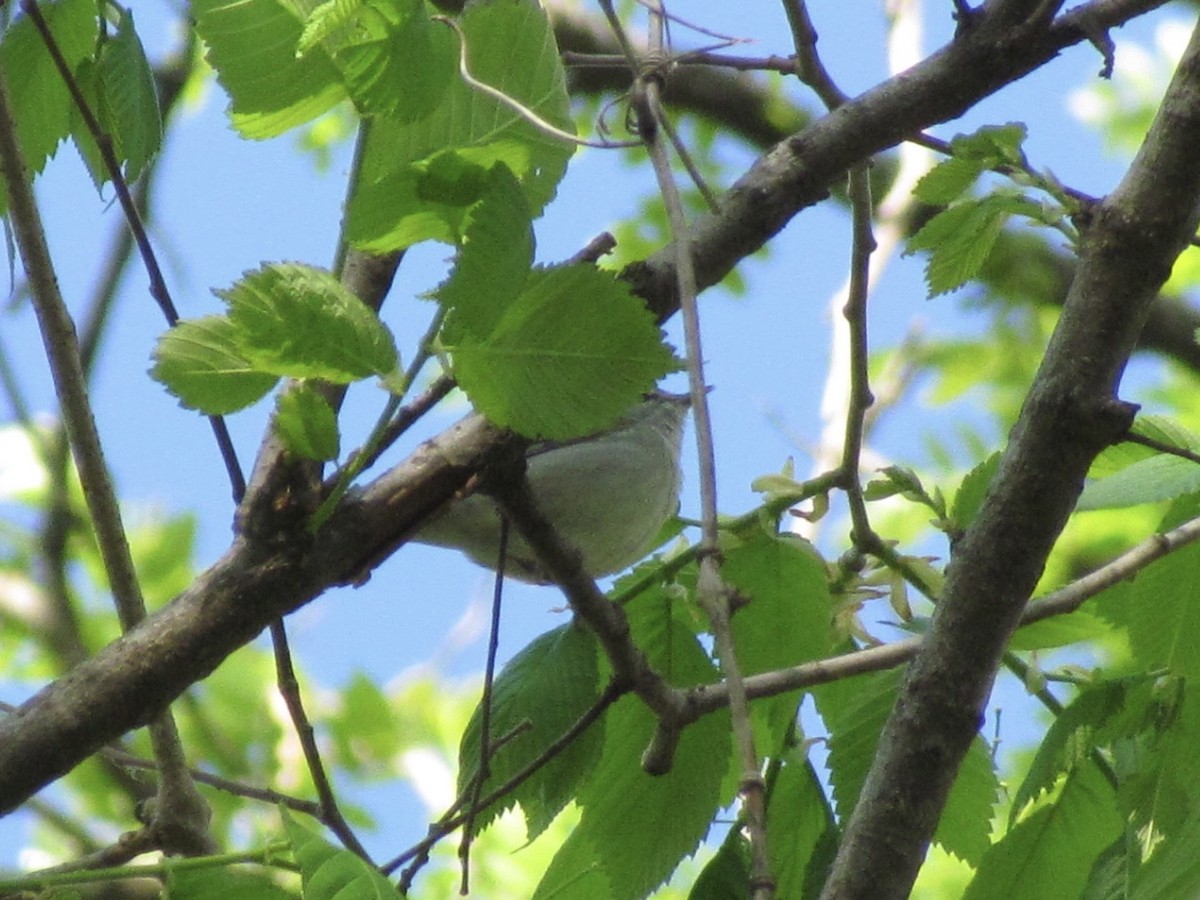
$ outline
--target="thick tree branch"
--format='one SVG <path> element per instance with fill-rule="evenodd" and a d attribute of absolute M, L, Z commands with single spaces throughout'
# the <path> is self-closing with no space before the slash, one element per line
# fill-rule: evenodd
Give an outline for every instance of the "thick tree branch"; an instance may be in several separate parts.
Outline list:
<path fill-rule="evenodd" d="M 709 118 L 720 125 L 724 133 L 738 135 L 756 147 L 766 149 L 810 123 L 812 117 L 800 107 L 786 102 L 762 79 L 703 66 L 686 66 L 674 70 L 663 94 L 669 107 Z M 1155 300 L 1139 343 L 1139 349 L 1165 354 L 1200 372 L 1200 346 L 1191 337 L 1200 326 L 1200 313 L 1176 297 L 1163 295 Z M 621 50 L 602 21 L 572 9 L 551 5 L 550 10 L 558 42 L 564 52 L 616 55 Z M 993 258 L 1018 258 L 1022 266 L 1054 274 L 1061 289 L 1049 288 L 1045 292 L 1053 301 L 1062 302 L 1075 268 L 1075 259 L 1039 240 L 1024 247 L 1017 257 L 997 251 Z M 623 93 L 630 88 L 632 78 L 627 68 L 596 68 L 576 67 L 569 70 L 569 84 L 572 95 Z M 1161 3 L 1109 4 L 1096 10 L 1098 31 L 1139 14 Z M 872 166 L 872 190 L 880 195 L 887 192 L 897 169 L 885 154 Z M 906 231 L 911 234 L 935 211 L 923 207 L 908 217 Z M 836 181 L 831 190 L 840 197 Z M 985 266 L 984 281 L 990 273 Z M 1003 234 L 1001 244 L 1009 238 Z"/>
<path fill-rule="evenodd" d="M 329 586 L 365 579 L 373 565 L 390 554 L 420 520 L 451 497 L 505 437 L 479 417 L 472 416 L 421 447 L 412 457 L 362 490 L 351 494 L 318 534 L 306 540 L 303 534 L 266 533 L 260 538 L 238 536 L 230 550 L 171 604 L 27 701 L 17 712 L 0 720 L 0 814 L 11 810 L 44 785 L 61 776 L 112 739 L 147 722 L 192 683 L 204 678 L 229 654 L 251 640 L 273 620 L 309 602 Z"/>
<path fill-rule="evenodd" d="M 1096 454 L 1127 430 L 1135 410 L 1115 397 L 1120 378 L 1154 297 L 1200 222 L 1200 173 L 1193 150 L 1200 139 L 1200 29 L 1196 30 L 1144 144 L 1118 189 L 1098 207 L 1082 242 L 1080 264 L 1061 317 L 980 514 L 958 546 L 925 642 L 908 670 L 822 897 L 907 897 L 962 758 L 978 730 L 999 661 L 1051 549 L 1082 489 L 1084 476 Z"/>
<path fill-rule="evenodd" d="M 713 119 L 727 133 L 738 135 L 759 148 L 768 148 L 810 122 L 811 117 L 797 105 L 781 104 L 780 99 L 763 80 L 715 69 L 691 66 L 674 70 L 664 93 L 669 107 Z M 1191 337 L 1200 326 L 1200 313 L 1177 297 L 1162 295 L 1155 300 L 1139 342 L 1139 349 L 1157 352 L 1171 357 L 1194 370 L 1200 371 L 1200 346 Z M 575 11 L 551 6 L 556 36 L 564 51 L 601 54 L 618 54 L 620 49 L 602 23 Z M 1042 241 L 1031 242 L 1017 255 L 995 252 L 994 258 L 1016 258 L 1022 266 L 1053 274 L 1059 287 L 1044 291 L 1052 301 L 1061 302 L 1075 270 L 1075 259 Z M 628 91 L 632 79 L 626 68 L 577 68 L 570 71 L 570 88 L 573 95 Z M 886 156 L 877 159 L 872 169 L 872 190 L 882 194 L 888 190 L 897 169 Z M 1116 4 L 1107 4 L 1105 9 L 1097 9 L 1098 29 L 1118 23 Z M 920 208 L 907 218 L 907 233 L 913 233 L 935 210 Z M 1121 22 L 1160 3 L 1156 3 L 1119 14 Z M 985 267 L 983 279 L 988 281 L 989 267 Z M 836 181 L 831 190 L 838 193 Z M 1001 245 L 1009 238 L 1003 234 Z"/>
<path fill-rule="evenodd" d="M 932 125 L 956 118 L 982 99 L 1051 60 L 1064 48 L 1087 40 L 1087 32 L 1114 27 L 1160 4 L 1162 0 L 1099 0 L 1073 9 L 1048 28 L 1007 27 L 980 16 L 968 31 L 918 65 L 883 82 L 769 150 L 721 199 L 721 212 L 701 217 L 692 227 L 689 239 L 700 290 L 716 284 L 743 258 L 759 249 L 801 210 L 827 197 L 830 185 L 856 163 L 889 148 Z M 661 319 L 669 318 L 678 308 L 674 275 L 673 250 L 668 246 L 644 261 L 630 264 L 623 274 Z"/>

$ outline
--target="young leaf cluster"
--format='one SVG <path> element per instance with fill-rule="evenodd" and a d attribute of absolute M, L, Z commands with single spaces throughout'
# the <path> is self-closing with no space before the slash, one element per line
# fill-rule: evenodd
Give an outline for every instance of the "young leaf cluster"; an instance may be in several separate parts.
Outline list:
<path fill-rule="evenodd" d="M 179 398 L 182 404 L 210 415 L 222 415 L 240 410 L 265 396 L 281 377 L 345 384 L 374 375 L 385 378 L 397 369 L 398 358 L 392 334 L 374 313 L 327 272 L 298 264 L 272 264 L 248 273 L 232 287 L 216 293 L 226 303 L 228 315 L 181 321 L 158 340 L 151 374 Z M 336 423 L 327 402 L 310 390 L 295 390 L 281 396 L 279 428 L 292 451 L 317 459 L 333 458 L 338 450 Z"/>
<path fill-rule="evenodd" d="M 1062 223 L 1065 211 L 1076 207 L 1052 175 L 1032 173 L 1021 148 L 1027 131 L 1021 123 L 996 127 L 986 126 L 969 135 L 959 135 L 950 143 L 951 156 L 925 174 L 915 188 L 915 197 L 923 203 L 942 208 L 908 241 L 906 253 L 929 252 L 925 273 L 930 297 L 956 290 L 979 275 L 1007 222 L 1015 216 L 1070 232 Z M 998 188 L 982 196 L 963 196 L 987 171 L 1002 171 L 1014 184 L 1015 188 Z M 1052 204 L 1038 203 L 1020 189 L 1033 186 L 1051 193 Z"/>
<path fill-rule="evenodd" d="M 107 135 L 115 161 L 128 181 L 139 177 L 162 143 L 162 125 L 155 82 L 134 25 L 132 11 L 114 3 L 101 4 L 113 19 L 97 16 L 97 4 L 88 0 L 65 0 L 38 8 L 59 51 L 60 60 L 86 100 L 102 132 Z M 85 124 L 54 58 L 50 55 L 33 19 L 24 15 L 5 31 L 0 46 L 0 63 L 29 177 L 39 175 L 62 141 L 72 138 L 98 188 L 112 177 L 101 159 L 94 136 Z M 8 203 L 0 194 L 0 212 Z"/>
<path fill-rule="evenodd" d="M 457 37 L 418 2 L 324 3 L 304 17 L 295 8 L 256 0 L 248 3 L 197 3 L 197 29 L 208 45 L 208 57 L 231 98 L 233 123 L 248 136 L 265 137 L 307 121 L 341 98 L 350 99 L 366 122 L 360 165 L 346 212 L 347 237 L 352 245 L 370 252 L 395 251 L 429 239 L 458 246 L 453 270 L 436 295 L 446 314 L 438 342 L 460 387 L 490 420 L 532 438 L 568 438 L 606 428 L 676 365 L 651 316 L 622 283 L 588 265 L 535 268 L 532 221 L 550 199 L 574 148 L 456 77 Z M 220 295 L 231 308 L 226 322 L 204 318 L 164 337 L 153 372 L 188 405 L 213 414 L 234 412 L 272 388 L 271 375 L 343 383 L 370 375 L 388 376 L 395 364 L 390 336 L 371 314 L 359 308 L 349 325 L 351 301 L 329 279 L 288 266 L 271 266 Z M 563 130 L 570 128 L 562 68 L 546 16 L 535 4 L 476 3 L 464 10 L 459 24 L 472 74 Z M 327 414 L 315 398 L 281 405 L 281 431 L 294 451 L 326 458 L 338 445 Z"/>

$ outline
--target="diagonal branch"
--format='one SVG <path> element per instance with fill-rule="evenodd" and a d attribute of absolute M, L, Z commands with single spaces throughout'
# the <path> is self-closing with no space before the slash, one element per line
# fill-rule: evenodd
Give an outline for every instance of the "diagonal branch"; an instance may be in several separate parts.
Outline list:
<path fill-rule="evenodd" d="M 1057 327 L 978 518 L 959 543 L 923 646 L 909 668 L 822 897 L 907 897 L 960 763 L 978 729 L 999 661 L 1053 546 L 1082 489 L 1084 477 L 1094 456 L 1128 430 L 1135 409 L 1115 397 L 1120 379 L 1154 297 L 1200 222 L 1200 172 L 1193 152 L 1200 138 L 1200 28 L 1196 30 L 1143 146 L 1118 188 L 1096 208 L 1094 220 L 1082 239 L 1080 265 Z"/>
<path fill-rule="evenodd" d="M 1164 0 L 1093 0 L 1060 17 L 1050 28 L 1009 27 L 983 18 L 963 35 L 906 72 L 885 81 L 770 149 L 721 199 L 721 212 L 700 217 L 688 235 L 700 290 L 716 284 L 742 259 L 759 249 L 803 209 L 825 199 L 833 183 L 853 165 L 894 146 L 934 124 L 957 118 L 980 100 L 1054 59 L 1063 49 L 1088 40 L 1088 33 L 1113 27 L 1163 4 Z M 622 273 L 663 321 L 679 309 L 672 248 L 668 246 L 645 260 L 631 264 Z"/>

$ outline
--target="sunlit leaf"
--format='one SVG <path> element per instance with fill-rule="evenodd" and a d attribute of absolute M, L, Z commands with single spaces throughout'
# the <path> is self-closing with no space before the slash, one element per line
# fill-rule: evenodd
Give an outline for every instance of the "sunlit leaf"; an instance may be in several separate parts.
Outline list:
<path fill-rule="evenodd" d="M 909 240 L 906 252 L 930 251 L 925 272 L 930 295 L 934 296 L 954 290 L 978 275 L 1005 223 L 1014 215 L 1040 216 L 1040 207 L 1021 196 L 1005 192 L 997 192 L 978 199 L 965 200 L 942 211 L 930 220 Z"/>
<path fill-rule="evenodd" d="M 539 885 L 535 898 L 590 898 L 600 896 L 617 900 L 641 898 L 664 881 L 686 854 L 693 852 L 707 831 L 721 802 L 720 788 L 731 757 L 728 713 L 708 715 L 682 732 L 669 773 L 655 777 L 644 772 L 639 761 L 655 729 L 655 717 L 637 697 L 627 696 L 610 709 L 602 757 L 580 790 L 578 801 L 584 809 L 581 822 L 558 852 Z M 670 598 L 662 591 L 651 591 L 628 606 L 633 637 L 658 671 L 677 687 L 712 682 L 718 675 L 693 633 L 673 618 Z"/>
<path fill-rule="evenodd" d="M 154 352 L 154 364 L 150 373 L 186 406 L 211 415 L 222 415 L 237 411 L 259 400 L 269 392 L 278 380 L 276 376 L 262 372 L 252 365 L 241 352 L 233 325 L 225 317 L 211 316 L 200 319 L 181 321 L 160 338 Z"/>
<path fill-rule="evenodd" d="M 477 409 L 497 424 L 530 437 L 562 439 L 589 433 L 609 426 L 677 365 L 652 315 L 625 285 L 610 274 L 588 265 L 572 265 L 532 271 L 521 293 L 507 306 L 490 333 L 480 336 L 463 335 L 458 343 L 448 346 L 455 375 Z"/>
<path fill-rule="evenodd" d="M 1024 900 L 1051 900 L 1079 896 L 1090 872 L 1093 862 L 1121 833 L 1123 823 L 1117 807 L 1114 789 L 1089 760 L 1073 770 L 1055 801 L 1037 810 L 1016 825 L 984 856 L 963 900 L 985 900 L 1020 897 Z"/>
<path fill-rule="evenodd" d="M 576 146 L 545 132 L 505 104 L 456 78 L 434 111 L 419 121 L 406 123 L 383 118 L 372 125 L 364 150 L 363 171 L 348 210 L 348 230 L 354 245 L 377 252 L 398 249 L 422 239 L 455 241 L 461 207 L 427 200 L 417 188 L 418 177 L 413 165 L 452 150 L 487 168 L 495 161 L 503 161 L 521 182 L 531 217 L 536 218 L 552 197 Z M 475 78 L 506 94 L 561 130 L 572 131 L 563 68 L 549 21 L 538 3 L 489 1 L 469 4 L 460 21 L 467 43 L 470 69 Z M 447 27 L 433 23 L 452 42 L 455 38 Z"/>
<path fill-rule="evenodd" d="M 293 263 L 271 264 L 246 274 L 233 287 L 215 292 L 226 302 L 239 349 L 258 370 L 292 378 L 315 378 L 343 384 L 366 376 L 387 374 L 398 365 L 393 337 L 372 310 L 345 289 L 331 274 L 318 269 Z"/>
<path fill-rule="evenodd" d="M 481 797 L 509 780 L 561 737 L 596 703 L 600 693 L 596 643 L 592 634 L 576 623 L 549 631 L 532 642 L 504 667 L 493 688 L 490 741 L 509 736 L 489 759 L 489 774 Z M 530 840 L 544 831 L 551 821 L 573 797 L 580 783 L 589 777 L 598 760 L 603 745 L 604 723 L 597 722 L 499 803 L 480 812 L 475 821 L 476 830 L 484 828 L 496 815 L 517 802 L 525 814 Z M 464 792 L 479 770 L 481 717 L 478 708 L 463 736 L 459 760 L 459 790 Z"/>
<path fill-rule="evenodd" d="M 305 900 L 342 900 L 352 897 L 356 900 L 399 900 L 403 895 L 374 867 L 352 852 L 334 846 L 303 826 L 285 809 L 280 808 L 284 829 L 300 868 L 303 883 Z"/>
<path fill-rule="evenodd" d="M 301 56 L 296 53 L 303 30 L 304 21 L 295 5 L 271 0 L 192 0 L 191 9 L 197 32 L 206 44 L 208 60 L 231 99 L 231 118 L 236 128 L 248 138 L 273 137 L 318 116 L 346 96 L 338 69 L 320 48 Z"/>
<path fill-rule="evenodd" d="M 310 387 L 297 387 L 282 393 L 278 398 L 274 422 L 276 430 L 288 451 L 301 457 L 321 461 L 335 459 L 339 452 L 339 437 L 336 416 L 326 399 Z"/>
<path fill-rule="evenodd" d="M 54 154 L 59 143 L 70 134 L 74 108 L 68 89 L 32 20 L 25 15 L 5 31 L 0 46 L 0 69 L 3 73 L 11 114 L 29 173 L 35 175 L 41 172 L 47 160 Z M 95 3 L 90 0 L 63 0 L 63 2 L 39 4 L 39 8 L 69 69 L 74 70 L 89 57 L 95 47 L 98 27 Z M 0 206 L 6 202 L 6 196 L 0 196 Z"/>

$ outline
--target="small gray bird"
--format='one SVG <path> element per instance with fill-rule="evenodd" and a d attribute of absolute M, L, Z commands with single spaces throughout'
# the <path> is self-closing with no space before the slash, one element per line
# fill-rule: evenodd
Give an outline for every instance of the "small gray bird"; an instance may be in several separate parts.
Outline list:
<path fill-rule="evenodd" d="M 681 482 L 680 457 L 683 422 L 690 404 L 688 396 L 656 392 L 622 417 L 611 429 L 564 443 L 545 442 L 532 445 L 527 455 L 527 477 L 538 509 L 567 541 L 582 553 L 584 569 L 595 578 L 624 569 L 648 553 L 665 522 L 677 509 Z M 493 498 L 477 493 L 453 502 L 433 517 L 411 539 L 419 542 L 462 550 L 477 563 L 496 570 L 500 537 L 500 513 Z M 514 529 L 509 532 L 505 573 L 519 580 L 544 584 L 550 581 L 531 549 Z"/>

